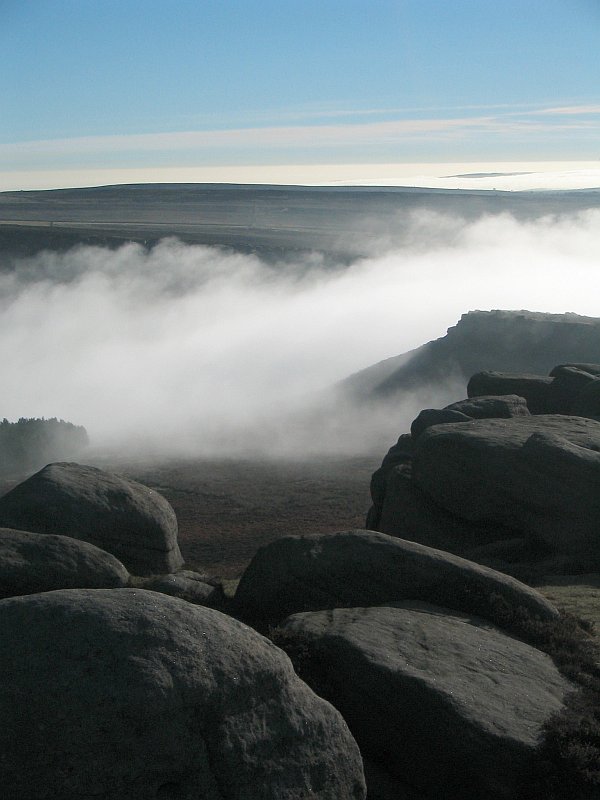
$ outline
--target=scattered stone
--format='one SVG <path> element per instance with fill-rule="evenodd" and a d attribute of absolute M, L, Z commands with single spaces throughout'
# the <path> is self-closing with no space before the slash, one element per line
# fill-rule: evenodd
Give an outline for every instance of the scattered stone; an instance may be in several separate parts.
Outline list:
<path fill-rule="evenodd" d="M 0 527 L 0 598 L 71 588 L 110 588 L 125 587 L 129 579 L 128 571 L 117 558 L 91 544 L 65 536 L 40 534 Z"/>
<path fill-rule="evenodd" d="M 275 640 L 286 644 L 302 677 L 341 711 L 365 756 L 393 775 L 431 797 L 446 798 L 504 800 L 515 797 L 515 791 L 530 762 L 546 721 L 563 707 L 564 698 L 574 687 L 562 677 L 548 655 L 507 635 L 484 620 L 424 603 L 396 603 L 377 608 L 346 608 L 292 615 L 275 634 Z"/>
<path fill-rule="evenodd" d="M 282 538 L 259 549 L 241 579 L 234 599 L 239 615 L 263 631 L 295 612 L 350 606 L 372 606 L 400 600 L 423 600 L 495 620 L 508 609 L 514 611 L 521 608 L 542 619 L 555 619 L 558 611 L 536 591 L 508 576 L 445 552 L 376 532 L 356 530 L 336 533 Z"/>
<path fill-rule="evenodd" d="M 6 800 L 100 797 L 110 800 L 146 800 L 150 798 L 224 800 L 364 800 L 365 790 L 360 753 L 339 712 L 315 694 L 295 675 L 288 658 L 273 644 L 239 622 L 216 611 L 153 592 L 131 589 L 57 591 L 0 601 L 0 638 L 11 645 L 0 649 L 0 707 L 4 716 L 0 732 L 0 780 Z"/>
<path fill-rule="evenodd" d="M 167 500 L 154 490 L 129 479 L 89 466 L 72 463 L 55 463 L 47 466 L 0 498 L 0 525 L 34 532 L 58 534 L 87 541 L 111 553 L 121 560 L 132 573 L 138 575 L 161 574 L 177 570 L 183 563 L 177 540 L 177 522 L 175 513 Z"/>

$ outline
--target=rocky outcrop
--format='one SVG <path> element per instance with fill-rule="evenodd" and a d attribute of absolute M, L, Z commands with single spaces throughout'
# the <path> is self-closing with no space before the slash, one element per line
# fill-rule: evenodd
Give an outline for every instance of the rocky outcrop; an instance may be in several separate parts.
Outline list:
<path fill-rule="evenodd" d="M 72 463 L 55 463 L 47 466 L 0 498 L 0 525 L 35 532 L 63 535 L 89 542 L 115 555 L 134 574 L 141 575 L 169 573 L 179 569 L 183 563 L 177 540 L 177 520 L 174 512 L 167 500 L 155 491 L 132 480 L 89 466 Z"/>
<path fill-rule="evenodd" d="M 427 604 L 396 603 L 376 608 L 346 608 L 294 615 L 286 620 L 274 636 L 288 649 L 302 677 L 342 712 L 364 755 L 391 775 L 432 798 L 446 798 L 503 800 L 515 797 L 518 785 L 527 771 L 545 723 L 562 708 L 565 696 L 573 687 L 558 671 L 548 656 L 492 626 L 486 621 Z"/>
<path fill-rule="evenodd" d="M 494 372 L 481 372 L 472 376 L 467 385 L 467 393 L 472 402 L 486 394 L 508 395 L 512 393 L 520 395 L 525 399 L 529 410 L 533 414 L 570 414 L 593 418 L 600 417 L 600 379 L 595 372 L 600 370 L 600 365 L 578 365 L 571 364 L 555 367 L 548 376 L 514 374 Z M 490 417 L 501 417 L 506 415 L 500 414 L 489 414 Z"/>
<path fill-rule="evenodd" d="M 0 601 L 0 638 L 11 646 L 0 648 L 0 705 L 3 721 L 0 731 L 0 779 L 6 800 L 100 797 L 110 800 L 160 798 L 205 798 L 209 800 L 363 800 L 365 792 L 360 753 L 339 712 L 312 692 L 295 674 L 288 659 L 277 647 L 245 626 L 219 612 L 144 590 L 114 589 L 110 590 L 63 590 Z"/>
<path fill-rule="evenodd" d="M 467 392 L 470 398 L 476 398 L 488 394 L 508 394 L 513 392 L 524 397 L 532 414 L 571 414 L 584 417 L 600 417 L 600 378 L 573 366 L 564 366 L 552 370 L 549 376 L 537 375 L 513 375 L 503 372 L 479 372 L 471 378 L 467 386 Z M 489 416 L 503 416 L 500 414 L 490 414 Z"/>
<path fill-rule="evenodd" d="M 509 420 L 483 420 L 434 427 L 423 433 L 416 444 L 412 470 L 412 480 L 436 505 L 469 522 L 499 524 L 544 543 L 557 552 L 597 555 L 600 537 L 600 422 L 578 417 L 549 415 L 516 418 Z"/>
<path fill-rule="evenodd" d="M 485 370 L 500 372 L 546 375 L 554 365 L 571 363 L 585 369 L 589 362 L 597 362 L 600 351 L 600 319 L 571 314 L 549 314 L 523 310 L 515 311 L 493 310 L 489 311 L 472 311 L 463 315 L 455 326 L 449 328 L 446 335 L 403 355 L 392 358 L 368 368 L 346 379 L 340 386 L 340 392 L 361 401 L 378 400 L 407 392 L 413 393 L 426 387 L 436 385 L 438 397 L 443 395 L 445 382 L 452 376 L 454 386 L 465 383 L 473 374 Z M 484 394 L 496 394 L 496 390 L 486 390 Z"/>
<path fill-rule="evenodd" d="M 242 577 L 235 598 L 239 613 L 259 629 L 265 629 L 296 612 L 350 606 L 371 606 L 408 599 L 432 602 L 464 612 L 475 613 L 491 620 L 498 619 L 506 609 L 524 609 L 539 619 L 555 619 L 558 615 L 557 610 L 536 591 L 510 577 L 442 551 L 370 531 L 347 531 L 337 533 L 282 538 L 259 549 Z"/>
<path fill-rule="evenodd" d="M 543 414 L 552 413 L 553 409 L 551 388 L 555 379 L 545 376 L 503 373 L 488 371 L 473 374 L 467 385 L 467 393 L 469 398 L 476 398 L 481 396 L 498 395 L 516 395 L 524 398 L 531 414 Z"/>
<path fill-rule="evenodd" d="M 530 574 L 536 562 L 550 570 L 564 567 L 568 559 L 571 572 L 600 562 L 598 551 L 600 467 L 600 364 L 567 362 L 552 369 L 548 376 L 484 372 L 473 375 L 468 384 L 468 398 L 439 409 L 425 409 L 413 422 L 410 435 L 401 435 L 371 479 L 372 506 L 367 517 L 366 527 L 449 551 L 516 575 Z"/>
<path fill-rule="evenodd" d="M 86 542 L 60 535 L 46 535 L 4 528 L 0 528 L 0 598 L 48 591 L 65 588 L 117 588 L 126 586 L 129 579 L 128 572 L 122 563 L 112 555 Z"/>

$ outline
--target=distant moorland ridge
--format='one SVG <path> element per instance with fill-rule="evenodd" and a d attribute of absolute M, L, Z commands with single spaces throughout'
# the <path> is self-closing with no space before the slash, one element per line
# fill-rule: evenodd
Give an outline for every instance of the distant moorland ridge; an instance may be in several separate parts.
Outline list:
<path fill-rule="evenodd" d="M 302 250 L 318 250 L 340 257 L 354 258 L 401 242 L 412 224 L 414 213 L 438 214 L 472 221 L 486 215 L 509 214 L 521 220 L 553 215 L 570 215 L 600 207 L 600 190 L 511 192 L 480 190 L 450 190 L 402 187 L 327 187 L 219 184 L 142 184 L 38 191 L 0 192 L 0 252 L 27 255 L 43 249 L 65 250 L 80 243 L 116 247 L 129 240 L 150 246 L 167 236 L 176 236 L 185 242 L 229 247 L 243 251 L 259 252 L 263 257 L 277 257 Z"/>

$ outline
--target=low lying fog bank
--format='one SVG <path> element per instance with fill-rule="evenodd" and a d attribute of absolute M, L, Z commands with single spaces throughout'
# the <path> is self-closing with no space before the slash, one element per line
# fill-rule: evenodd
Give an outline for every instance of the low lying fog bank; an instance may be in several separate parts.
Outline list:
<path fill-rule="evenodd" d="M 547 218 L 525 223 L 504 214 L 469 223 L 445 216 L 415 215 L 404 247 L 376 254 L 333 270 L 318 253 L 294 265 L 268 265 L 253 257 L 166 239 L 151 250 L 130 243 L 116 251 L 80 246 L 65 254 L 42 252 L 29 259 L 0 261 L 0 345 L 4 390 L 2 417 L 56 417 L 85 426 L 95 447 L 143 448 L 164 453 L 197 455 L 353 453 L 393 442 L 422 406 L 444 404 L 465 395 L 462 386 L 431 387 L 402 406 L 356 413 L 326 395 L 328 387 L 352 373 L 382 359 L 405 352 L 442 335 L 466 310 L 504 308 L 599 315 L 600 211 L 589 211 L 570 218 Z M 328 422 L 315 408 L 329 404 Z"/>

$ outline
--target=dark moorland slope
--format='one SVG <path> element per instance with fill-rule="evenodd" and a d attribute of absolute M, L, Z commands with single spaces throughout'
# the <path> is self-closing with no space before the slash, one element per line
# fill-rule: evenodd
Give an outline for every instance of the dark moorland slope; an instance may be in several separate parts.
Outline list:
<path fill-rule="evenodd" d="M 519 372 L 546 375 L 557 364 L 564 362 L 595 363 L 600 357 L 600 318 L 586 317 L 571 313 L 551 314 L 522 310 L 516 311 L 495 310 L 491 311 L 472 311 L 463 315 L 456 325 L 448 329 L 447 334 L 408 353 L 385 360 L 353 375 L 340 384 L 341 391 L 362 401 L 386 399 L 403 392 L 417 389 L 425 385 L 440 384 L 451 378 L 466 383 L 471 375 L 484 370 L 504 372 Z"/>

